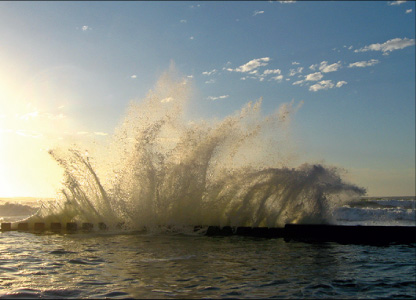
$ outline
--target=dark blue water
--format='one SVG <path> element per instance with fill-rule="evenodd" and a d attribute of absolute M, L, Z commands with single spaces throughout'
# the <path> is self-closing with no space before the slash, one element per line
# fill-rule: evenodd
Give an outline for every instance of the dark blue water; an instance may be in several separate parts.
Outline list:
<path fill-rule="evenodd" d="M 318 243 L 286 242 L 282 239 L 267 239 L 240 237 L 212 237 L 175 234 L 145 234 L 129 233 L 107 234 L 37 234 L 17 232 L 2 232 L 0 236 L 0 297 L 5 298 L 308 298 L 357 298 L 404 299 L 416 297 L 416 245 L 390 245 L 386 246 L 354 245 L 343 245 L 335 243 Z"/>

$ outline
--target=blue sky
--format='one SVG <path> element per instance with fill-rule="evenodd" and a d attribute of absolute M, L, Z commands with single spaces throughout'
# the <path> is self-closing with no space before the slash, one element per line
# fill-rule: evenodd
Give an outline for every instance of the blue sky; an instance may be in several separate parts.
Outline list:
<path fill-rule="evenodd" d="M 345 168 L 350 181 L 367 188 L 369 195 L 415 195 L 415 1 L 339 1 L 329 2 L 297 1 L 113 2 L 23 2 L 1 1 L 0 9 L 0 196 L 51 196 L 59 183 L 59 169 L 44 150 L 64 140 L 85 136 L 103 139 L 110 135 L 122 117 L 130 100 L 143 98 L 173 61 L 177 71 L 190 81 L 195 89 L 189 108 L 189 118 L 222 118 L 238 110 L 248 102 L 263 97 L 263 111 L 267 113 L 290 101 L 303 104 L 294 117 L 292 133 L 299 165 L 303 162 L 319 162 Z"/>

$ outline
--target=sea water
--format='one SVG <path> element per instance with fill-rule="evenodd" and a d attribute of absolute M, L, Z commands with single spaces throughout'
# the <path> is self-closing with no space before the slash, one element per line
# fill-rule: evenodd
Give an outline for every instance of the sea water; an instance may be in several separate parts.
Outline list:
<path fill-rule="evenodd" d="M 329 243 L 318 243 L 286 242 L 282 239 L 266 239 L 235 236 L 225 237 L 212 237 L 172 233 L 136 233 L 132 232 L 57 234 L 37 234 L 12 231 L 0 233 L 0 298 L 7 298 L 294 298 L 325 298 L 414 299 L 416 295 L 416 274 L 415 270 L 416 244 L 379 246 Z"/>
<path fill-rule="evenodd" d="M 286 134 L 292 117 L 301 104 L 284 103 L 272 114 L 265 116 L 261 113 L 261 100 L 248 104 L 239 111 L 221 120 L 190 120 L 185 117 L 186 103 L 189 96 L 188 83 L 165 74 L 144 100 L 131 103 L 127 112 L 108 144 L 60 146 L 50 150 L 51 156 L 65 171 L 62 186 L 55 199 L 27 204 L 6 202 L 0 203 L 2 221 L 49 222 L 104 222 L 113 229 L 103 232 L 64 234 L 9 232 L 0 232 L 0 296 L 6 298 L 268 298 L 412 298 L 416 297 L 415 264 L 416 245 L 389 245 L 384 247 L 367 245 L 344 245 L 333 243 L 312 243 L 244 237 L 209 237 L 189 229 L 196 225 L 272 227 L 280 227 L 287 223 L 370 225 L 415 225 L 415 198 L 364 198 L 365 189 L 344 180 L 340 169 L 330 166 L 305 162 L 294 166 Z M 124 223 L 120 231 L 112 225 Z"/>

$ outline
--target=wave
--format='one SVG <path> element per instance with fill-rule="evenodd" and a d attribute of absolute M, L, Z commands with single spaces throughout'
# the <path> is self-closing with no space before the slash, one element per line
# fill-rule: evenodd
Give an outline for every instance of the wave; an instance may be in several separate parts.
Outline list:
<path fill-rule="evenodd" d="M 292 116 L 300 106 L 295 106 L 294 102 L 284 103 L 272 114 L 265 116 L 261 114 L 262 99 L 247 104 L 239 111 L 221 120 L 213 121 L 208 120 L 190 121 L 185 120 L 185 108 L 190 94 L 189 85 L 183 79 L 175 80 L 168 71 L 157 83 L 154 91 L 150 91 L 144 100 L 131 103 L 124 118 L 107 145 L 86 151 L 79 147 L 66 148 L 62 147 L 50 150 L 51 155 L 64 170 L 64 182 L 57 201 L 46 204 L 31 220 L 105 222 L 110 225 L 122 222 L 127 228 L 136 229 L 144 226 L 173 225 L 260 226 L 278 227 L 288 223 L 334 223 L 334 209 L 365 194 L 365 189 L 346 182 L 341 178 L 341 170 L 334 167 L 317 164 L 304 163 L 297 167 L 290 167 L 289 161 L 292 153 L 285 153 L 284 142 Z"/>

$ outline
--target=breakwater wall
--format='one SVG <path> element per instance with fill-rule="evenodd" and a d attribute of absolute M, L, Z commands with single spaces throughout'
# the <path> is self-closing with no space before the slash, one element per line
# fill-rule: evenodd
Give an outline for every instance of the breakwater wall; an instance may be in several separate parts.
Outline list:
<path fill-rule="evenodd" d="M 359 243 L 369 244 L 398 243 L 416 243 L 416 226 L 356 226 L 336 225 L 314 224 L 287 224 L 282 228 L 255 227 L 207 226 L 194 226 L 193 231 L 196 232 L 200 231 L 209 236 L 230 236 L 234 235 L 243 236 L 265 238 L 283 238 L 287 241 L 320 242 Z M 102 222 L 97 224 L 89 223 L 48 223 L 29 223 L 22 222 L 18 223 L 1 223 L 0 229 L 2 232 L 11 231 L 19 231 L 39 233 L 45 232 L 68 233 L 100 231 L 113 230 L 123 230 L 124 223 L 118 223 L 111 227 Z M 169 230 L 170 226 L 163 226 Z M 147 228 L 143 228 L 144 233 Z"/>

